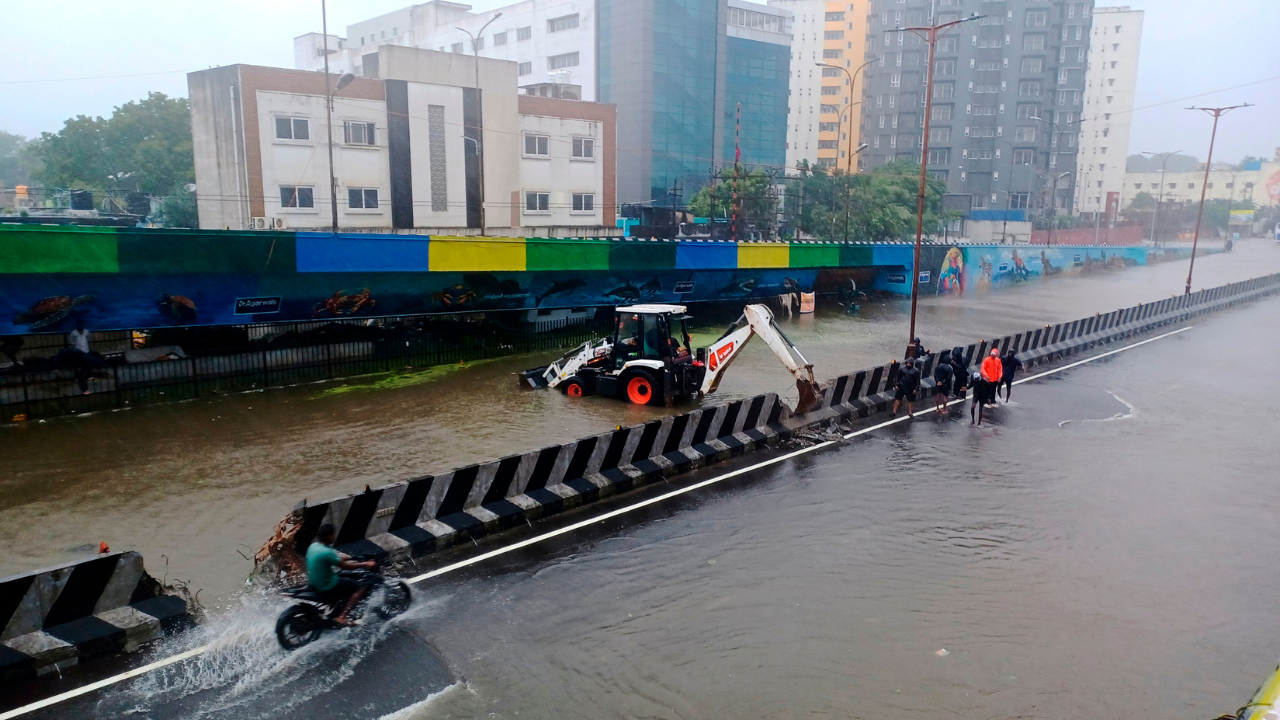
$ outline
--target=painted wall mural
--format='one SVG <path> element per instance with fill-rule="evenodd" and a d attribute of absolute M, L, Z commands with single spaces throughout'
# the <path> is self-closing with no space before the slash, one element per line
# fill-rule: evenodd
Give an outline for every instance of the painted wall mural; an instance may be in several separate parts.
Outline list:
<path fill-rule="evenodd" d="M 939 267 L 936 288 L 937 294 L 960 296 L 969 291 L 980 291 L 1034 281 L 1063 274 L 1132 267 L 1164 259 L 1164 253 L 1156 253 L 1144 247 L 1018 246 L 997 246 L 951 247 Z"/>

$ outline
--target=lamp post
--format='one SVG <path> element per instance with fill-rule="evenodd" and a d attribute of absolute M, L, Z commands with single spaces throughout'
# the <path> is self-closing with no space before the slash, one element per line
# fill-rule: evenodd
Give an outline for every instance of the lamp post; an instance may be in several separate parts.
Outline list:
<path fill-rule="evenodd" d="M 343 74 L 338 80 L 336 87 L 331 86 L 332 80 L 329 70 L 329 54 L 327 28 L 327 14 L 326 1 L 322 0 L 322 33 L 324 40 L 324 68 L 326 79 L 326 127 L 328 138 L 327 144 L 331 206 L 331 232 L 336 236 L 338 225 L 338 202 L 333 154 L 332 106 L 335 93 L 353 81 L 356 77 L 350 73 Z"/>
<path fill-rule="evenodd" d="M 1151 236 L 1151 241 L 1154 246 L 1156 243 L 1156 232 L 1159 210 L 1162 203 L 1166 164 L 1168 159 L 1172 156 L 1180 153 L 1182 151 L 1176 151 L 1161 153 L 1156 153 L 1142 150 L 1141 154 L 1156 157 L 1160 157 L 1162 161 L 1160 173 L 1160 179 L 1157 203 L 1153 212 Z"/>
<path fill-rule="evenodd" d="M 955 20 L 938 25 L 935 17 L 931 18 L 931 25 L 905 28 L 895 28 L 895 32 L 911 32 L 925 41 L 928 47 L 925 90 L 926 94 L 920 161 L 921 170 L 917 204 L 917 225 L 913 256 L 912 277 L 911 313 L 908 343 L 914 341 L 918 300 L 919 272 L 920 254 L 926 197 L 928 148 L 933 94 L 933 80 L 936 44 L 940 33 L 965 22 L 977 20 L 982 17 L 976 14 L 966 18 Z"/>
<path fill-rule="evenodd" d="M 1201 110 L 1213 116 L 1214 120 L 1213 129 L 1206 164 L 1204 181 L 1202 183 L 1202 194 L 1193 240 L 1193 245 L 1187 280 L 1184 294 L 1190 294 L 1196 252 L 1205 202 L 1208 181 L 1210 172 L 1218 122 L 1222 115 L 1232 110 L 1250 106 L 1248 103 L 1234 106 L 1210 108 L 1192 107 L 1186 109 L 1193 110 Z M 1228 234 L 1230 226 L 1230 218 L 1228 213 Z"/>
<path fill-rule="evenodd" d="M 1053 233 L 1056 220 L 1057 202 L 1056 204 L 1058 182 L 1063 178 L 1073 173 L 1070 171 L 1065 171 L 1061 173 L 1054 175 L 1053 180 L 1051 202 L 1051 207 L 1052 213 L 1050 217 L 1048 244 L 1053 246 Z"/>
<path fill-rule="evenodd" d="M 1014 153 L 1016 149 L 1010 142 L 1003 140 L 995 140 L 995 143 L 1007 146 L 1010 150 L 1010 167 L 1006 193 L 1006 210 L 1003 221 L 1001 245 L 1007 241 L 1007 232 L 1008 214 L 1012 209 L 1012 192 L 1014 169 L 1017 165 L 1014 162 Z"/>
<path fill-rule="evenodd" d="M 476 96 L 477 133 L 479 139 L 474 139 L 478 163 L 479 207 L 480 222 L 479 227 L 480 235 L 484 237 L 486 222 L 483 139 L 483 115 L 482 92 L 479 80 L 479 68 L 478 59 L 479 41 L 483 36 L 483 32 L 494 21 L 503 14 L 499 11 L 473 35 L 469 30 L 461 27 L 456 28 L 467 34 L 472 42 L 474 65 L 474 76 Z"/>
<path fill-rule="evenodd" d="M 1056 156 L 1061 153 L 1057 152 L 1058 143 L 1059 127 L 1068 127 L 1073 124 L 1080 124 L 1087 119 L 1083 118 L 1065 123 L 1059 123 L 1055 120 L 1031 116 L 1030 120 L 1046 123 L 1051 126 L 1050 147 L 1050 156 L 1049 169 L 1056 167 Z M 1051 199 L 1051 215 L 1049 233 L 1049 244 L 1052 244 L 1053 228 L 1056 221 L 1057 207 L 1057 180 L 1073 172 L 1067 171 L 1055 177 Z"/>
<path fill-rule="evenodd" d="M 861 103 L 853 101 L 856 79 L 859 73 L 868 66 L 880 58 L 873 58 L 862 65 L 851 74 L 847 68 L 823 62 L 814 63 L 820 67 L 838 69 L 845 73 L 849 80 L 850 92 L 850 104 L 846 107 L 850 109 L 854 106 Z M 846 171 L 851 174 L 853 157 L 856 153 L 852 149 L 852 115 L 850 111 L 850 125 L 847 139 L 847 156 L 848 160 Z M 839 119 L 843 124 L 843 111 Z"/>

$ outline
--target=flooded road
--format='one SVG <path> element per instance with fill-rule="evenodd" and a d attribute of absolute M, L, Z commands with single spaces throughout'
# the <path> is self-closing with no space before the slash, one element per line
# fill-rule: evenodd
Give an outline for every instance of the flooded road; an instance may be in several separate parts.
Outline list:
<path fill-rule="evenodd" d="M 1214 717 L 1243 705 L 1280 655 L 1274 608 L 1280 585 L 1269 521 L 1280 498 L 1271 446 L 1280 426 L 1272 405 L 1280 380 L 1259 361 L 1280 353 L 1275 327 L 1280 297 L 1197 318 L 1188 331 L 1016 387 L 1014 404 L 995 409 L 993 427 L 973 430 L 959 407 L 946 419 L 920 417 L 417 585 L 420 607 L 372 642 L 347 638 L 349 664 L 330 670 L 331 648 L 295 663 L 269 645 L 273 606 L 254 605 L 214 620 L 232 637 L 217 656 L 32 717 L 164 717 L 395 718 L 654 718 L 935 717 L 989 718 Z M 634 501 L 614 498 L 562 523 Z M 434 563 L 462 558 L 475 549 L 459 548 Z"/>
<path fill-rule="evenodd" d="M 403 478 L 580 437 L 617 424 L 632 424 L 670 411 L 593 398 L 578 403 L 553 392 L 520 391 L 513 373 L 548 361 L 549 353 L 432 370 L 411 377 L 365 378 L 28 424 L 0 428 L 0 545 L 0 575 L 70 560 L 95 550 L 99 541 L 142 552 L 153 575 L 192 582 L 204 603 L 215 609 L 235 593 L 251 569 L 249 558 L 280 518 L 301 498 L 320 499 Z M 929 348 L 939 349 L 1180 293 L 1187 269 L 1184 261 L 1042 282 L 964 298 L 925 298 L 921 304 L 919 333 Z M 856 318 L 826 307 L 817 315 L 782 322 L 822 379 L 883 362 L 902 353 L 909 300 L 866 304 Z M 1197 289 L 1280 270 L 1280 248 L 1267 241 L 1245 241 L 1231 254 L 1197 259 Z M 735 363 L 713 400 L 748 396 L 770 390 L 793 396 L 795 386 L 763 344 L 752 344 Z M 699 341 L 719 335 L 720 328 L 706 328 Z"/>

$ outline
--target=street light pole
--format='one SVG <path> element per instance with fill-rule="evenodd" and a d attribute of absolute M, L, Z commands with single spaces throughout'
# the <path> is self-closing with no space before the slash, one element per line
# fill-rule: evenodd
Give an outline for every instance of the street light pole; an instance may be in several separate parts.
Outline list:
<path fill-rule="evenodd" d="M 322 8 L 322 33 L 324 40 L 324 70 L 326 78 L 326 127 L 328 138 L 327 142 L 332 220 L 331 231 L 336 237 L 338 224 L 336 178 L 334 169 L 333 150 L 332 107 L 335 89 L 331 87 L 331 76 L 329 70 L 329 54 L 327 28 L 327 13 L 326 0 L 321 0 Z"/>
<path fill-rule="evenodd" d="M 940 32 L 970 21 L 978 20 L 982 16 L 976 15 L 938 25 L 935 17 L 931 17 L 931 26 L 896 28 L 895 32 L 911 32 L 925 41 L 928 46 L 926 77 L 926 97 L 920 160 L 921 170 L 917 204 L 917 225 L 911 273 L 911 310 L 908 343 L 914 341 L 918 300 L 920 255 L 926 198 L 928 149 L 933 93 L 933 83 L 936 43 Z"/>
<path fill-rule="evenodd" d="M 1202 185 L 1202 194 L 1193 241 L 1193 245 L 1187 280 L 1184 294 L 1190 294 L 1198 239 L 1205 202 L 1208 181 L 1210 172 L 1218 122 L 1222 115 L 1232 110 L 1250 106 L 1248 103 L 1234 106 L 1211 108 L 1192 107 L 1186 109 L 1193 110 L 1201 110 L 1213 116 L 1214 120 L 1213 129 L 1206 164 L 1205 176 Z M 1228 214 L 1228 233 L 1230 226 L 1230 219 Z"/>
<path fill-rule="evenodd" d="M 850 111 L 850 125 L 846 140 L 847 156 L 847 163 L 846 172 L 852 175 L 852 161 L 855 153 L 852 148 L 852 130 L 853 120 L 851 110 L 852 106 L 860 104 L 860 101 L 856 102 L 853 100 L 857 76 L 863 69 L 877 61 L 880 58 L 873 58 L 862 65 L 851 74 L 847 68 L 823 62 L 814 63 L 820 67 L 838 69 L 845 73 L 849 80 L 850 94 L 850 103 L 846 106 Z M 843 123 L 843 111 L 839 119 Z"/>
<path fill-rule="evenodd" d="M 1056 222 L 1056 204 L 1058 181 L 1062 178 L 1072 174 L 1071 171 L 1067 171 L 1054 175 L 1052 189 L 1051 208 L 1053 212 L 1051 216 L 1048 239 L 1048 244 L 1053 246 L 1053 233 Z"/>
<path fill-rule="evenodd" d="M 486 218 L 484 168 L 484 150 L 483 135 L 484 131 L 482 93 L 479 80 L 478 43 L 479 39 L 483 37 L 483 32 L 494 21 L 503 14 L 499 11 L 474 34 L 462 27 L 457 28 L 467 34 L 472 42 L 474 65 L 474 81 L 476 94 L 477 131 L 478 137 L 475 141 L 478 163 L 479 203 L 479 212 L 480 216 L 479 231 L 481 236 L 485 235 Z"/>
<path fill-rule="evenodd" d="M 1162 153 L 1156 153 L 1148 151 L 1142 151 L 1141 154 L 1154 156 L 1162 159 L 1160 180 L 1157 203 L 1153 212 L 1151 236 L 1151 243 L 1156 246 L 1156 238 L 1159 210 L 1162 203 L 1163 195 L 1163 190 L 1167 161 L 1171 156 L 1176 155 L 1182 152 L 1182 150 Z"/>
<path fill-rule="evenodd" d="M 851 189 L 852 179 L 852 173 L 846 173 L 845 180 L 846 187 L 845 192 L 846 196 L 845 207 L 844 242 L 848 242 L 849 238 L 848 234 L 850 218 L 850 203 L 849 194 Z M 861 143 L 856 151 L 851 152 L 851 160 L 853 155 L 859 154 L 868 147 L 868 143 Z"/>

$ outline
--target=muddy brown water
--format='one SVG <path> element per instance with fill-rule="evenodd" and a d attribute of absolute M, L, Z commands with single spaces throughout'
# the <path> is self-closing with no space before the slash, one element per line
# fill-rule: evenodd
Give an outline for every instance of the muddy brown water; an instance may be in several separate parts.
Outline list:
<path fill-rule="evenodd" d="M 113 548 L 141 550 L 153 575 L 189 581 L 212 608 L 235 592 L 252 568 L 248 559 L 290 508 L 304 498 L 319 500 L 375 485 L 581 437 L 621 424 L 637 423 L 672 411 L 634 406 L 603 398 L 572 400 L 557 393 L 520 390 L 514 373 L 545 362 L 555 353 L 541 353 L 434 371 L 422 382 L 384 383 L 373 377 L 0 427 L 0 565 L 0 576 L 82 557 L 104 540 Z M 926 298 L 921 301 L 918 334 L 934 350 L 1169 296 L 1182 290 L 1187 263 L 1181 262 L 1061 278 L 960 298 Z M 822 379 L 901 357 L 909 301 L 866 304 L 855 318 L 832 308 L 782 323 Z M 711 402 L 774 391 L 794 398 L 794 384 L 761 342 L 744 350 Z M 1197 259 L 1196 289 L 1280 270 L 1280 246 L 1261 240 L 1238 243 L 1236 252 Z M 706 327 L 697 340 L 710 340 L 720 330 Z"/>

